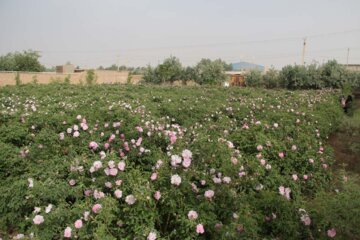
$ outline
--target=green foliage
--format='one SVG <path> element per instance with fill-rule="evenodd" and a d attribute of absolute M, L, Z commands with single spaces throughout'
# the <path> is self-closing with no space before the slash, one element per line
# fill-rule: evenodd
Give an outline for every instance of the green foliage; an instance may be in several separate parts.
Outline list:
<path fill-rule="evenodd" d="M 94 85 L 96 83 L 97 77 L 94 70 L 92 68 L 91 70 L 87 70 L 86 73 L 86 84 L 89 85 Z"/>
<path fill-rule="evenodd" d="M 15 76 L 15 80 L 16 86 L 18 86 L 22 84 L 22 82 L 20 78 L 20 74 L 18 71 Z"/>
<path fill-rule="evenodd" d="M 32 83 L 35 84 L 39 83 L 38 82 L 37 76 L 35 75 L 33 75 L 32 79 Z"/>
<path fill-rule="evenodd" d="M 194 67 L 196 76 L 195 81 L 199 84 L 218 85 L 225 81 L 226 80 L 225 69 L 225 62 L 224 62 L 220 59 L 215 60 L 213 61 L 209 59 L 203 59 Z"/>
<path fill-rule="evenodd" d="M 143 77 L 143 79 L 146 83 L 159 84 L 161 83 L 160 77 L 159 79 L 156 73 L 154 69 L 149 65 L 148 65 L 145 70 Z"/>
<path fill-rule="evenodd" d="M 254 87 L 276 88 L 280 87 L 292 90 L 301 89 L 311 89 L 334 88 L 355 87 L 360 85 L 360 74 L 355 72 L 348 71 L 334 60 L 326 63 L 320 66 L 313 64 L 307 66 L 293 65 L 287 65 L 279 72 L 274 69 L 271 69 L 262 75 L 258 70 L 252 70 L 246 74 L 245 78 L 247 86 Z"/>
<path fill-rule="evenodd" d="M 131 84 L 132 83 L 133 73 L 131 72 L 129 72 L 127 79 L 127 84 Z"/>
<path fill-rule="evenodd" d="M 327 230 L 334 228 L 336 229 L 336 239 L 358 239 L 360 235 L 360 228 L 359 230 L 360 220 L 359 216 L 360 214 L 360 188 L 358 176 L 347 176 L 343 174 L 338 175 L 345 178 L 340 180 L 341 182 L 340 186 L 333 192 L 319 192 L 312 202 L 311 200 L 307 205 L 309 209 L 311 209 L 310 215 L 313 217 L 313 228 L 320 231 L 314 231 L 313 235 L 316 239 L 322 237 L 320 236 L 326 234 Z"/>
<path fill-rule="evenodd" d="M 71 75 L 70 74 L 68 75 L 64 78 L 64 83 L 66 84 L 70 84 L 71 82 L 70 78 L 71 80 Z"/>
<path fill-rule="evenodd" d="M 158 84 L 161 83 L 171 83 L 171 84 L 176 80 L 180 80 L 182 76 L 182 66 L 178 58 L 172 56 L 166 59 L 165 59 L 163 63 L 158 65 L 157 67 L 153 69 L 149 66 L 147 68 L 145 72 L 144 77 L 145 82 Z"/>
<path fill-rule="evenodd" d="M 187 67 L 183 70 L 183 74 L 181 78 L 183 86 L 184 84 L 185 86 L 188 81 L 196 79 L 196 73 L 194 68 L 187 66 L 189 67 Z"/>
<path fill-rule="evenodd" d="M 194 67 L 189 67 L 183 68 L 179 60 L 175 57 L 170 57 L 165 59 L 163 63 L 154 68 L 147 66 L 143 78 L 145 82 L 157 84 L 170 83 L 172 84 L 175 80 L 181 80 L 183 85 L 186 85 L 186 81 L 193 80 L 200 85 L 204 84 L 211 85 L 219 85 L 226 80 L 226 76 L 224 71 L 232 66 L 219 59 L 213 61 L 209 59 L 203 59 Z"/>
<path fill-rule="evenodd" d="M 310 91 L 296 91 L 230 88 L 226 89 L 206 86 L 192 87 L 113 85 L 84 86 L 63 84 L 35 85 L 30 84 L 19 87 L 4 87 L 0 89 L 0 192 L 0 233 L 2 238 L 15 237 L 9 232 L 24 233 L 27 237 L 34 232 L 34 239 L 62 239 L 66 227 L 72 227 L 72 236 L 81 239 L 146 239 L 150 232 L 156 233 L 159 239 L 309 239 L 312 235 L 321 238 L 326 236 L 322 226 L 342 226 L 337 230 L 339 235 L 344 231 L 356 232 L 355 225 L 349 224 L 348 228 L 336 221 L 326 224 L 336 212 L 322 211 L 317 215 L 316 208 L 307 205 L 306 209 L 315 224 L 321 227 L 320 233 L 317 227 L 303 225 L 297 210 L 321 191 L 332 189 L 332 174 L 328 167 L 333 162 L 332 153 L 325 140 L 334 129 L 343 115 L 338 103 L 338 92 L 326 90 Z M 184 168 L 182 154 L 186 148 L 192 152 L 190 167 Z M 279 186 L 290 187 L 290 200 L 279 194 Z M 113 160 L 119 172 L 114 176 L 106 173 L 111 165 Z M 180 155 L 182 162 L 175 167 L 170 163 L 173 155 Z M 171 177 L 176 174 L 182 178 L 178 187 L 171 183 Z M 37 214 L 44 216 L 44 222 L 36 226 L 33 220 Z M 95 161 L 101 161 L 102 167 L 96 171 L 90 170 Z M 196 232 L 196 224 L 203 224 L 205 231 L 202 235 Z M 198 212 L 198 218 L 190 220 L 188 216 L 190 210 Z M 73 222 L 81 218 L 83 223 L 82 228 L 76 229 Z M 124 199 L 131 194 L 136 200 L 132 206 Z M 91 211 L 95 203 L 103 206 L 97 214 Z M 209 199 L 205 197 L 206 190 L 214 190 L 214 196 Z M 116 198 L 114 194 L 116 189 L 122 190 L 122 198 Z M 94 150 L 89 148 L 89 142 L 96 142 L 99 146 Z M 177 140 L 171 144 L 170 132 L 176 133 Z M 104 197 L 95 198 L 95 190 L 103 192 Z M 161 192 L 161 198 L 157 200 L 153 197 L 157 190 Z M 118 166 L 121 160 L 127 166 L 122 171 Z M 292 173 L 300 176 L 296 182 L 292 178 Z M 54 205 L 50 212 L 44 211 L 50 204 Z M 158 175 L 155 180 L 149 179 L 154 172 Z M 87 221 L 84 215 L 86 211 L 91 212 Z M 33 179 L 33 187 L 29 187 L 29 178 Z M 279 158 L 279 152 L 284 152 L 285 158 Z M 261 165 L 262 159 L 271 166 Z M 34 212 L 35 208 L 41 208 L 39 214 Z M 303 180 L 303 175 L 308 175 L 309 179 Z M 351 206 L 356 209 L 357 205 L 353 202 Z M 130 146 L 126 151 L 125 142 Z M 76 137 L 76 128 L 80 135 Z"/>
<path fill-rule="evenodd" d="M 289 65 L 283 68 L 280 73 L 279 79 L 282 87 L 293 90 L 296 89 L 307 89 L 307 86 L 305 85 L 306 81 L 306 67 L 297 65 L 293 66 Z"/>
<path fill-rule="evenodd" d="M 263 76 L 262 82 L 265 87 L 269 89 L 278 88 L 279 86 L 279 72 L 273 68 L 272 68 L 268 70 Z"/>
<path fill-rule="evenodd" d="M 8 55 L 0 56 L 0 71 L 23 71 L 36 72 L 40 72 L 45 70 L 45 67 L 40 64 L 39 60 L 40 56 L 38 52 L 30 50 L 26 51 L 21 52 L 10 53 L 6 54 Z"/>
<path fill-rule="evenodd" d="M 51 77 L 50 80 L 50 84 L 60 84 L 64 82 L 62 78 L 60 77 Z"/>
<path fill-rule="evenodd" d="M 155 72 L 161 83 L 169 82 L 172 83 L 176 80 L 178 80 L 181 78 L 182 70 L 182 66 L 178 58 L 172 56 L 166 59 L 165 59 L 163 63 L 159 65 L 155 68 Z"/>
<path fill-rule="evenodd" d="M 259 87 L 263 86 L 262 80 L 262 76 L 260 71 L 255 69 L 256 70 L 252 70 L 246 75 L 245 79 L 246 81 L 246 85 L 250 87 Z"/>
<path fill-rule="evenodd" d="M 321 66 L 319 70 L 320 71 L 321 79 L 323 82 L 325 87 L 337 88 L 341 88 L 346 80 L 345 69 L 344 67 L 339 65 L 335 60 L 332 60 Z"/>

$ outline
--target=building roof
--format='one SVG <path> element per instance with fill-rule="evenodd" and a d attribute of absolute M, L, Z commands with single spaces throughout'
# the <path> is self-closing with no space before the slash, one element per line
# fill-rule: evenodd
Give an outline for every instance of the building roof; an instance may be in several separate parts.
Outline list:
<path fill-rule="evenodd" d="M 232 65 L 232 69 L 235 70 L 249 70 L 256 69 L 262 71 L 264 71 L 264 66 L 251 63 L 242 61 L 239 62 L 230 64 Z"/>

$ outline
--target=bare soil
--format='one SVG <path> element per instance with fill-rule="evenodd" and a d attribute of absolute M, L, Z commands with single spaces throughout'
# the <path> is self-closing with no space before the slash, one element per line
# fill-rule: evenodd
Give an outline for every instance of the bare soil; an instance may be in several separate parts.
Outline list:
<path fill-rule="evenodd" d="M 360 174 L 360 155 L 356 153 L 351 150 L 351 145 L 354 143 L 360 143 L 360 135 L 350 135 L 342 131 L 338 131 L 330 136 L 328 142 L 332 147 L 334 151 L 335 155 L 336 162 L 334 168 L 343 168 L 347 171 L 355 173 Z M 356 110 L 360 109 L 360 92 L 357 92 L 353 103 Z"/>

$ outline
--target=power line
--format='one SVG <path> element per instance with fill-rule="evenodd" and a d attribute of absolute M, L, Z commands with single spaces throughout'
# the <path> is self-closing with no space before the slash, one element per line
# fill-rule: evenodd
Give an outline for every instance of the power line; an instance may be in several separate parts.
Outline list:
<path fill-rule="evenodd" d="M 211 47 L 225 45 L 244 45 L 249 44 L 266 43 L 270 42 L 293 41 L 297 41 L 304 38 L 302 37 L 285 37 L 283 38 L 278 38 L 259 40 L 232 41 L 228 42 L 216 43 L 198 44 L 176 45 L 172 46 L 156 47 L 140 48 L 118 49 L 93 50 L 38 50 L 42 53 L 57 53 L 61 52 L 66 53 L 66 52 L 77 53 L 75 52 L 82 53 L 87 53 L 94 52 L 92 53 L 101 52 L 117 52 L 122 51 L 129 52 L 138 51 L 155 50 L 183 48 L 206 47 Z M 342 31 L 324 33 L 309 35 L 306 37 L 312 39 L 310 38 L 324 37 L 334 35 L 345 34 L 355 32 L 360 32 L 360 28 L 356 29 Z"/>

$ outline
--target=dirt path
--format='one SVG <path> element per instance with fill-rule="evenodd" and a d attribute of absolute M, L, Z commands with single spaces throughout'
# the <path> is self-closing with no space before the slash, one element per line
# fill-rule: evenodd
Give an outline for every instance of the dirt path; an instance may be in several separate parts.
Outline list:
<path fill-rule="evenodd" d="M 353 143 L 360 143 L 360 136 L 355 134 L 356 135 L 351 135 L 347 132 L 343 131 L 339 130 L 339 131 L 331 135 L 328 141 L 329 144 L 333 147 L 336 159 L 335 168 L 341 168 L 345 167 L 346 170 L 355 173 L 360 174 L 360 155 L 352 151 L 351 147 Z M 354 110 L 358 110 L 359 112 L 360 106 L 360 92 L 358 91 L 355 95 L 354 103 L 353 101 L 354 106 Z"/>

